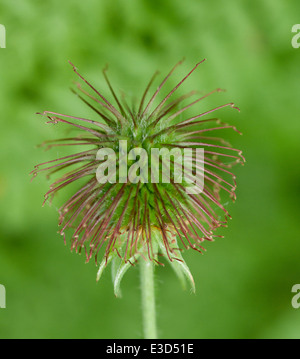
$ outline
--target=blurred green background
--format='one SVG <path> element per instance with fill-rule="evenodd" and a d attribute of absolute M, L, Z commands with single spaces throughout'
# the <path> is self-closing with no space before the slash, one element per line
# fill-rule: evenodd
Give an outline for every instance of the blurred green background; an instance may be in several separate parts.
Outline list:
<path fill-rule="evenodd" d="M 159 334 L 161 338 L 300 338 L 300 310 L 291 308 L 292 286 L 300 281 L 299 201 L 300 193 L 299 139 L 300 123 L 300 50 L 291 46 L 292 26 L 300 22 L 300 1 L 259 0 L 238 1 L 118 0 L 56 1 L 0 0 L 0 22 L 7 27 L 7 49 L 0 49 L 1 166 L 0 171 L 0 283 L 7 287 L 7 309 L 0 309 L 0 338 L 142 338 L 138 269 L 131 269 L 123 281 L 123 299 L 115 299 L 108 269 L 100 283 L 96 284 L 96 266 L 92 263 L 85 265 L 83 257 L 71 253 L 58 234 L 56 207 L 61 205 L 63 198 L 57 197 L 52 206 L 40 207 L 49 183 L 42 174 L 32 183 L 28 174 L 35 164 L 55 157 L 55 152 L 44 152 L 35 146 L 47 139 L 62 135 L 59 127 L 48 126 L 36 111 L 49 110 L 83 116 L 87 110 L 68 89 L 76 77 L 66 61 L 71 60 L 87 78 L 106 94 L 107 90 L 101 72 L 107 62 L 110 66 L 110 76 L 116 88 L 134 96 L 139 96 L 154 71 L 158 69 L 164 74 L 183 57 L 187 59 L 169 82 L 174 85 L 200 60 L 207 58 L 184 86 L 183 93 L 195 89 L 207 92 L 217 87 L 226 88 L 227 93 L 217 94 L 198 108 L 210 109 L 210 101 L 219 104 L 234 101 L 241 109 L 241 114 L 228 109 L 219 113 L 222 119 L 236 125 L 245 135 L 229 135 L 232 143 L 243 150 L 247 160 L 246 166 L 234 169 L 238 177 L 237 203 L 228 207 L 233 218 L 228 228 L 221 231 L 226 237 L 206 246 L 207 252 L 202 256 L 193 251 L 185 252 L 185 258 L 195 277 L 197 288 L 196 296 L 184 291 L 170 268 L 158 268 L 156 275 Z"/>

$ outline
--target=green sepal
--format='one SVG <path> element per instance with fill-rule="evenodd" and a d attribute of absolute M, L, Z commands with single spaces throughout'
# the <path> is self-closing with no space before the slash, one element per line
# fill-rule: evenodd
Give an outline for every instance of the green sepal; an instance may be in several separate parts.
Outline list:
<path fill-rule="evenodd" d="M 100 279 L 104 270 L 108 263 L 109 264 L 111 262 L 114 256 L 114 253 L 113 253 L 107 258 L 109 259 L 104 258 L 100 264 L 99 269 L 97 273 L 96 281 L 98 282 Z"/>
<path fill-rule="evenodd" d="M 171 258 L 172 260 L 170 260 L 168 255 L 164 244 L 161 238 L 157 238 L 157 242 L 159 246 L 160 251 L 164 256 L 167 261 L 171 266 L 178 278 L 181 283 L 183 288 L 186 289 L 187 283 L 188 282 L 190 286 L 192 292 L 195 293 L 196 289 L 194 280 L 190 270 L 183 258 L 179 249 L 177 249 L 178 247 L 177 241 L 175 236 L 170 239 L 171 235 L 168 235 L 169 244 L 172 249 L 176 252 L 175 257 Z M 162 236 L 157 233 L 156 236 Z"/>
<path fill-rule="evenodd" d="M 132 257 L 126 262 L 123 259 L 121 262 L 113 277 L 114 287 L 114 293 L 116 297 L 121 297 L 122 295 L 120 287 L 123 277 L 129 268 L 132 267 L 133 263 L 136 261 L 139 256 L 138 254 L 137 254 Z"/>

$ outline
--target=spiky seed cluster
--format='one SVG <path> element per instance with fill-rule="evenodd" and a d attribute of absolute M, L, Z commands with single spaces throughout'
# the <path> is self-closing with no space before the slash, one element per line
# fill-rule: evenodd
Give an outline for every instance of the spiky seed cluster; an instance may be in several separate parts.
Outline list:
<path fill-rule="evenodd" d="M 161 83 L 148 102 L 146 102 L 148 93 L 157 73 L 154 74 L 143 95 L 137 110 L 129 107 L 124 98 L 119 100 L 110 83 L 104 69 L 104 76 L 117 106 L 113 105 L 77 71 L 76 67 L 72 64 L 74 71 L 92 91 L 92 95 L 77 83 L 77 91 L 71 90 L 99 116 L 99 121 L 46 111 L 41 114 L 47 116 L 50 123 L 61 123 L 77 128 L 81 134 L 75 137 L 46 142 L 47 148 L 58 146 L 83 146 L 83 151 L 40 164 L 32 171 L 33 177 L 43 171 L 52 174 L 65 169 L 74 168 L 53 183 L 45 196 L 45 200 L 73 182 L 80 180 L 85 181 L 74 195 L 61 207 L 59 221 L 61 228 L 60 233 L 65 236 L 67 229 L 72 229 L 71 248 L 79 252 L 84 248 L 88 262 L 94 254 L 97 262 L 97 255 L 101 248 L 105 246 L 104 255 L 105 264 L 116 254 L 126 263 L 132 263 L 140 255 L 161 264 L 157 256 L 159 252 L 171 262 L 175 259 L 182 261 L 177 238 L 185 248 L 190 247 L 200 252 L 204 249 L 201 244 L 205 240 L 211 241 L 217 236 L 213 234 L 215 229 L 226 224 L 229 213 L 221 204 L 220 191 L 226 192 L 234 201 L 236 185 L 235 176 L 229 170 L 234 164 L 245 162 L 240 150 L 233 148 L 220 137 L 208 137 L 206 133 L 215 133 L 221 130 L 230 129 L 238 132 L 234 126 L 223 123 L 218 118 L 201 118 L 225 107 L 238 108 L 232 103 L 225 104 L 189 118 L 183 117 L 187 110 L 214 93 L 223 90 L 217 89 L 184 106 L 181 105 L 184 100 L 196 94 L 194 91 L 170 101 L 169 100 L 174 93 L 199 65 L 203 60 L 194 67 L 164 98 L 158 105 L 153 106 L 162 88 L 180 62 L 170 72 Z M 205 148 L 204 163 L 194 162 L 194 168 L 204 164 L 204 191 L 199 194 L 186 194 L 186 182 L 176 183 L 170 175 L 170 183 L 98 183 L 95 173 L 100 163 L 96 158 L 97 151 L 103 147 L 113 148 L 118 154 L 120 139 L 128 141 L 128 151 L 137 146 L 142 147 L 149 153 L 152 148 Z"/>

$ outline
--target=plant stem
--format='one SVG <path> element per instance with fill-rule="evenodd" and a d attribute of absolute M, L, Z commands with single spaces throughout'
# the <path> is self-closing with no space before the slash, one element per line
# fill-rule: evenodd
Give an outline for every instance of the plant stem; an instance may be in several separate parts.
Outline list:
<path fill-rule="evenodd" d="M 142 298 L 143 327 L 144 331 L 144 339 L 157 339 L 156 318 L 155 298 L 154 277 L 154 266 L 153 262 L 148 261 L 141 259 L 140 264 L 140 271 Z"/>

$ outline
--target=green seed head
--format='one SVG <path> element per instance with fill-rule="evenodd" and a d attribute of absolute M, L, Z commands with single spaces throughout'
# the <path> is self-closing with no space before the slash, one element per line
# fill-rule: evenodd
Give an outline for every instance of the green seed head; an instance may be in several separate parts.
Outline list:
<path fill-rule="evenodd" d="M 199 63 L 157 104 L 157 100 L 165 83 L 179 64 L 175 66 L 158 87 L 151 97 L 147 95 L 157 74 L 154 75 L 142 96 L 138 108 L 130 108 L 124 98 L 119 99 L 113 89 L 104 70 L 104 76 L 115 102 L 114 105 L 109 101 L 84 78 L 72 64 L 74 70 L 91 92 L 86 91 L 79 83 L 74 93 L 95 112 L 96 119 L 82 118 L 46 111 L 42 115 L 47 116 L 50 123 L 59 123 L 75 127 L 79 132 L 78 136 L 47 143 L 47 147 L 64 146 L 81 147 L 82 151 L 38 165 L 31 173 L 35 176 L 43 170 L 52 175 L 60 170 L 70 170 L 54 182 L 45 196 L 45 200 L 73 182 L 79 183 L 78 190 L 60 209 L 60 232 L 66 239 L 71 237 L 71 248 L 79 252 L 84 251 L 88 262 L 94 255 L 98 264 L 97 258 L 99 253 L 103 259 L 100 264 L 98 278 L 107 263 L 113 260 L 113 268 L 118 268 L 115 277 L 120 279 L 127 268 L 141 258 L 162 264 L 159 255 L 164 256 L 173 266 L 179 276 L 188 278 L 193 283 L 190 273 L 181 255 L 182 248 L 192 248 L 200 252 L 204 249 L 201 242 L 215 238 L 214 231 L 221 226 L 225 226 L 229 214 L 221 203 L 221 191 L 228 195 L 234 200 L 236 184 L 234 174 L 229 170 L 235 163 L 243 163 L 244 159 L 240 151 L 233 148 L 223 139 L 213 135 L 227 129 L 232 129 L 238 132 L 234 126 L 223 123 L 210 115 L 224 107 L 237 108 L 231 103 L 226 104 L 189 117 L 185 115 L 188 109 L 193 108 L 207 97 L 222 90 L 217 89 L 189 103 L 185 100 L 195 95 L 195 91 L 174 99 L 174 93 L 192 73 L 198 67 Z M 119 280 L 115 286 L 117 292 Z"/>

